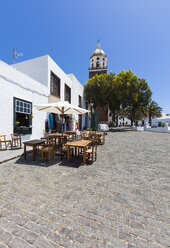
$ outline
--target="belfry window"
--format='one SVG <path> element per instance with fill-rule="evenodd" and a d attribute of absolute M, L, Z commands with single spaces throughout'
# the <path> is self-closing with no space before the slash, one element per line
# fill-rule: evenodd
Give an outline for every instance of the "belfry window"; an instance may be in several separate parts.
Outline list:
<path fill-rule="evenodd" d="M 96 66 L 96 68 L 99 68 L 100 67 L 100 63 L 101 62 L 97 61 Z"/>

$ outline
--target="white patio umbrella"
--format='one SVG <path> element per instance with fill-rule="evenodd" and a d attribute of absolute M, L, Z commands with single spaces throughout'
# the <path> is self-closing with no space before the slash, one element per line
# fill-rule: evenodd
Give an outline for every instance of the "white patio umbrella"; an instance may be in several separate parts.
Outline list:
<path fill-rule="evenodd" d="M 45 111 L 50 113 L 61 114 L 61 115 L 68 114 L 84 114 L 90 112 L 90 111 L 71 104 L 67 101 L 57 101 L 59 102 L 50 103 L 35 105 L 36 108 L 40 111 Z"/>
<path fill-rule="evenodd" d="M 34 106 L 40 111 L 45 111 L 51 113 L 60 114 L 62 117 L 62 122 L 63 124 L 64 115 L 67 114 L 84 114 L 90 112 L 90 111 L 71 104 L 67 101 L 57 101 L 59 102 L 50 103 L 35 105 Z"/>

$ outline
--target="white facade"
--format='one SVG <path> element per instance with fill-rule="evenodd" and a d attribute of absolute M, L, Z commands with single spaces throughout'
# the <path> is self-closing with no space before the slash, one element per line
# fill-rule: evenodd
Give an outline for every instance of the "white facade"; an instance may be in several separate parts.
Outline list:
<path fill-rule="evenodd" d="M 158 118 L 152 118 L 152 126 L 156 126 L 157 127 L 163 124 L 163 125 L 167 126 L 165 125 L 169 125 L 170 127 L 170 116 L 168 115 L 163 114 L 162 117 Z"/>
<path fill-rule="evenodd" d="M 35 105 L 62 100 L 65 100 L 66 90 L 65 88 L 69 89 L 69 99 L 72 104 L 78 106 L 85 107 L 84 98 L 84 88 L 73 74 L 65 74 L 63 70 L 47 55 L 41 57 L 22 62 L 11 66 L 1 61 L 0 62 L 0 134 L 5 134 L 7 139 L 11 139 L 11 134 L 18 130 L 23 134 L 21 141 L 43 137 L 43 130 L 45 130 L 45 123 L 48 118 L 49 120 L 49 114 L 43 111 L 39 111 L 33 106 Z M 79 129 L 85 128 L 89 127 L 87 121 L 87 115 L 83 115 L 81 120 L 81 115 L 75 115 L 66 117 L 73 122 L 73 130 L 75 127 L 75 122 L 78 121 L 81 125 Z M 60 83 L 60 97 L 51 94 L 51 75 L 55 75 Z M 22 121 L 18 123 L 18 118 Z M 26 124 L 21 125 L 21 122 Z"/>
<path fill-rule="evenodd" d="M 82 101 L 82 107 L 85 107 L 83 100 L 84 96 L 83 97 L 84 88 L 82 84 L 78 81 L 74 74 L 69 74 L 67 75 L 55 62 L 47 55 L 40 57 L 12 65 L 12 66 L 33 78 L 38 81 L 43 85 L 47 87 L 48 94 L 49 96 L 48 101 L 50 102 L 54 102 L 60 100 L 65 100 L 65 83 L 71 90 L 71 104 L 78 106 L 79 104 L 79 96 L 81 97 Z M 55 74 L 60 80 L 60 98 L 55 97 L 50 94 L 51 78 L 51 72 Z M 86 128 L 85 127 L 85 115 L 83 115 L 82 118 L 82 123 L 80 129 Z M 79 116 L 75 114 L 74 119 L 75 119 L 74 123 L 75 125 L 75 121 L 79 121 Z"/>
<path fill-rule="evenodd" d="M 22 140 L 26 140 L 30 139 L 39 138 L 43 135 L 44 125 L 47 115 L 45 112 L 39 112 L 34 106 L 35 104 L 46 103 L 48 102 L 48 93 L 46 87 L 41 85 L 39 82 L 18 71 L 0 60 L 0 134 L 5 134 L 7 139 L 11 138 L 10 134 L 14 133 L 14 124 L 15 126 L 14 120 L 15 102 L 15 98 L 19 99 L 22 101 L 29 101 L 32 105 L 32 109 L 31 116 L 27 115 L 27 117 L 31 118 L 31 124 L 30 129 L 32 129 L 32 134 L 23 135 Z"/>
<path fill-rule="evenodd" d="M 165 133 L 170 133 L 170 127 L 168 126 L 164 126 L 166 127 L 154 127 L 156 128 L 148 127 L 144 127 L 144 131 L 154 132 Z"/>
<path fill-rule="evenodd" d="M 130 120 L 126 118 L 118 117 L 118 126 L 130 126 L 131 125 L 131 121 Z"/>

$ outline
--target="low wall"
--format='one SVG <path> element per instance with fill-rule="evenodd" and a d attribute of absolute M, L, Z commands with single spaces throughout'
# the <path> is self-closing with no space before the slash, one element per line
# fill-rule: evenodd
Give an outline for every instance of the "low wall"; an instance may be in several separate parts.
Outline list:
<path fill-rule="evenodd" d="M 134 131 L 144 131 L 144 127 L 137 126 L 133 126 L 132 129 Z"/>
<path fill-rule="evenodd" d="M 153 132 L 166 133 L 170 133 L 170 127 L 164 126 L 166 127 L 156 127 L 158 128 L 145 127 L 144 131 L 145 130 L 146 131 Z"/>

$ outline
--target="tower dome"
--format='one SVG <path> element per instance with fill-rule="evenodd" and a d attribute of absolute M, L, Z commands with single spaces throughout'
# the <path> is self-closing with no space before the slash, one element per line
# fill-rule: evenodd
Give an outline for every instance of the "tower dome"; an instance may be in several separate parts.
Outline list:
<path fill-rule="evenodd" d="M 92 58 L 94 56 L 103 56 L 107 57 L 105 53 L 100 47 L 100 42 L 99 44 L 98 42 L 97 47 L 95 50 L 92 54 L 90 58 Z"/>
<path fill-rule="evenodd" d="M 95 50 L 92 54 L 90 58 L 90 63 L 89 74 L 89 78 L 90 78 L 96 75 L 96 74 L 98 75 L 107 73 L 107 57 L 105 53 L 100 47 L 100 45 L 98 41 L 97 48 Z"/>

